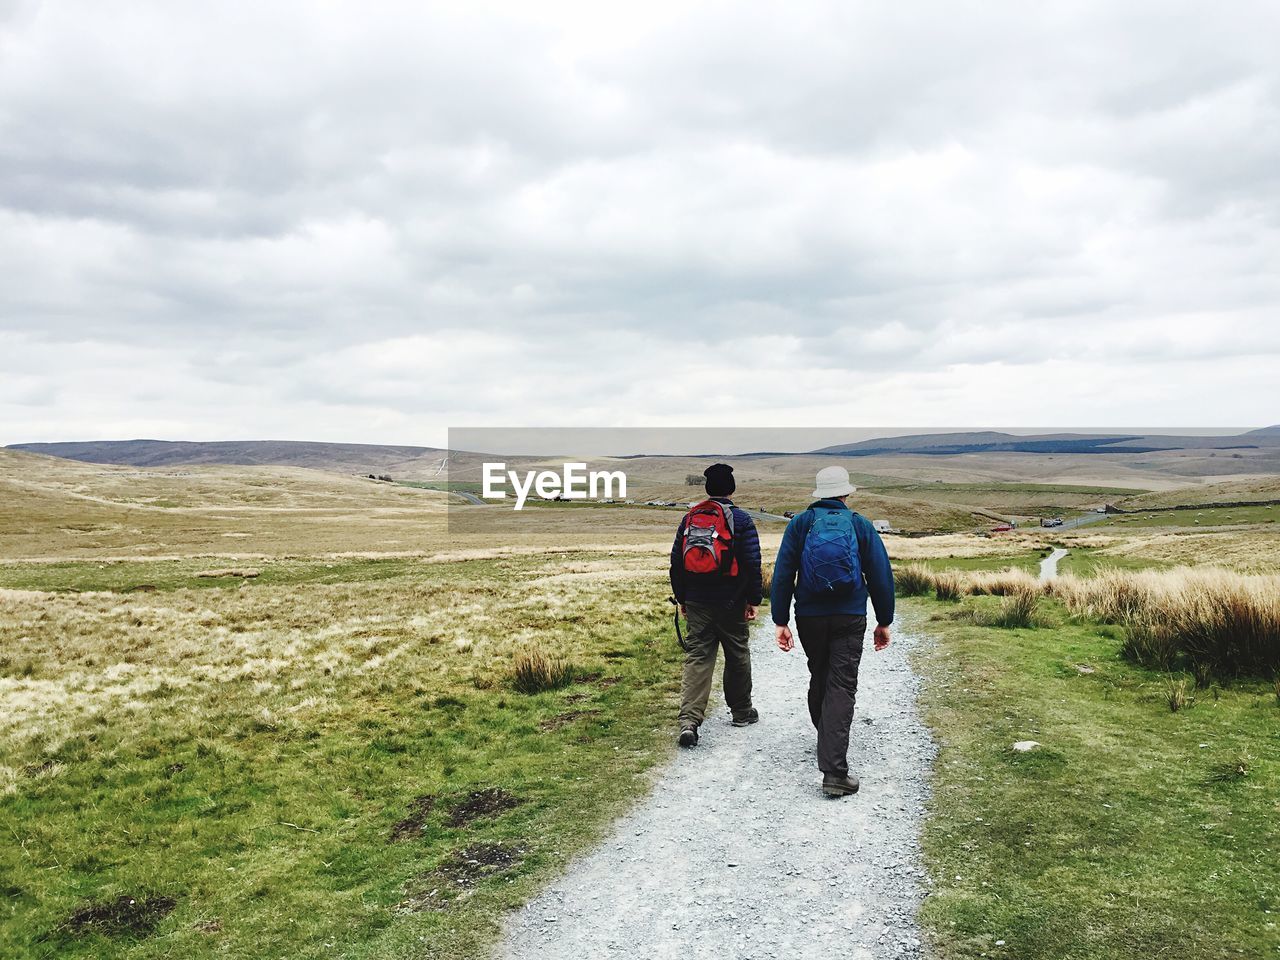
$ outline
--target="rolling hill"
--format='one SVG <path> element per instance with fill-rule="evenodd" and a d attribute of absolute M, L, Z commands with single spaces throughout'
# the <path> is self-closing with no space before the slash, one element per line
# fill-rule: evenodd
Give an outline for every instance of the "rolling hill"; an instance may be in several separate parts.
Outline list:
<path fill-rule="evenodd" d="M 1083 434 L 1065 433 L 1023 436 L 993 431 L 928 434 L 880 438 L 822 448 L 813 452 L 824 455 L 869 456 L 892 454 L 913 454 L 943 456 L 970 453 L 1100 454 L 1129 454 L 1179 450 L 1234 450 L 1280 448 L 1280 427 L 1270 427 L 1241 434 L 1216 436 L 1184 436 L 1149 434 Z"/>
<path fill-rule="evenodd" d="M 152 467 L 203 465 L 282 465 L 349 473 L 387 473 L 416 480 L 436 472 L 445 452 L 433 447 L 273 440 L 197 442 L 138 439 L 134 440 L 14 444 L 7 448 L 91 463 Z"/>

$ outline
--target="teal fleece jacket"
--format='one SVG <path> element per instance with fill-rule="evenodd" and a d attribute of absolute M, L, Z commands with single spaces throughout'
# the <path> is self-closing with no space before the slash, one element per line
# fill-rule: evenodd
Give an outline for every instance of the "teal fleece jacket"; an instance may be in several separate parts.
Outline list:
<path fill-rule="evenodd" d="M 851 615 L 866 615 L 868 597 L 873 603 L 877 625 L 887 626 L 892 623 L 894 615 L 894 584 L 890 562 L 882 540 L 870 522 L 858 513 L 853 513 L 854 528 L 864 582 L 846 597 L 833 600 L 828 598 L 809 598 L 796 591 L 796 581 L 802 550 L 814 520 L 813 508 L 848 509 L 840 500 L 819 500 L 791 519 L 784 534 L 775 563 L 771 593 L 771 613 L 775 625 L 786 625 L 790 623 L 793 594 L 796 616 Z"/>

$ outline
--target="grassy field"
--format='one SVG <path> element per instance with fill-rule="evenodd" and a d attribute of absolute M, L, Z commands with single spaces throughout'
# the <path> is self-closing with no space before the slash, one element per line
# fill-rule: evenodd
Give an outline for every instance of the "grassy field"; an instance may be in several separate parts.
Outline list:
<path fill-rule="evenodd" d="M 1273 526 L 1242 525 L 1228 528 L 1206 529 L 1180 527 L 1110 528 L 1103 530 L 1071 531 L 1054 535 L 1055 541 L 1074 551 L 1083 551 L 1096 556 L 1096 563 L 1115 566 L 1182 565 L 1214 565 L 1250 572 L 1268 572 L 1280 570 L 1280 537 Z"/>
<path fill-rule="evenodd" d="M 1105 554 L 1095 549 L 1083 548 L 1075 548 L 1059 561 L 1058 570 L 1060 574 L 1071 574 L 1081 576 L 1091 576 L 1103 570 L 1111 569 L 1130 570 L 1166 568 L 1174 564 L 1140 555 L 1120 554 Z"/>
<path fill-rule="evenodd" d="M 13 841 L 0 847 L 4 895 L 0 957 L 482 957 L 501 917 L 577 850 L 644 785 L 644 771 L 667 751 L 675 656 L 665 616 L 661 570 L 637 555 L 573 554 L 455 561 L 288 561 L 265 565 L 259 578 L 195 578 L 199 562 L 9 565 L 0 599 L 0 831 Z M 541 647 L 572 666 L 569 685 L 529 696 L 510 688 L 509 666 L 520 651 Z M 151 593 L 115 593 L 139 583 L 155 586 Z"/>
<path fill-rule="evenodd" d="M 1010 555 L 984 555 L 968 557 L 946 557 L 926 558 L 916 561 L 933 570 L 960 570 L 964 571 L 997 570 L 1012 568 L 1034 572 L 1038 570 L 1041 559 L 1047 554 L 1048 550 Z"/>
<path fill-rule="evenodd" d="M 1210 507 L 1180 510 L 1164 510 L 1148 513 L 1117 515 L 1096 526 L 1097 531 L 1119 526 L 1145 528 L 1152 527 L 1180 527 L 1197 526 L 1210 527 L 1251 524 L 1273 524 L 1280 518 L 1280 505 L 1241 507 Z"/>
<path fill-rule="evenodd" d="M 670 631 L 665 567 L 676 511 L 592 506 L 527 511 L 519 535 L 459 535 L 444 492 L 296 469 L 208 467 L 156 470 L 78 464 L 0 450 L 0 835 L 0 957 L 147 958 L 484 957 L 506 910 L 524 901 L 647 786 L 646 770 L 669 753 L 678 656 Z M 920 662 L 931 678 L 928 711 L 944 746 L 928 843 L 937 893 L 925 910 L 945 957 L 1123 957 L 1190 942 L 1194 958 L 1270 949 L 1276 903 L 1276 692 L 1260 680 L 1186 691 L 1195 701 L 1174 714 L 1166 703 L 1171 679 L 1120 660 L 1121 629 L 1069 618 L 1055 600 L 1038 600 L 1047 627 L 1010 630 L 982 626 L 1005 600 L 967 596 L 957 603 L 909 600 L 908 616 L 939 639 Z M 1032 573 L 1054 542 L 1070 546 L 1064 573 L 1211 563 L 1247 570 L 1280 570 L 1280 538 L 1267 522 L 1193 526 L 1128 523 L 1084 530 L 886 538 L 894 562 L 987 577 L 1008 567 Z M 853 505 L 867 515 L 947 530 L 975 527 L 971 504 L 998 511 L 1129 494 L 1152 475 L 1080 459 L 1062 467 L 1071 483 L 1054 483 L 1051 466 L 994 457 L 982 469 L 962 457 L 928 464 L 946 482 L 929 485 L 918 460 L 867 466 Z M 740 504 L 804 507 L 807 489 L 768 459 L 743 464 Z M 520 693 L 512 667 L 531 652 L 561 661 L 554 688 Z M 640 482 L 689 497 L 683 459 Z M 760 525 L 766 561 L 776 552 L 781 523 Z M 1013 757 L 1006 740 L 1041 739 L 1044 750 Z M 1248 752 L 1243 776 L 1225 775 Z M 484 519 L 497 507 L 461 507 Z M 1151 498 L 1197 495 L 1170 489 Z"/>
<path fill-rule="evenodd" d="M 934 883 L 922 913 L 938 953 L 944 959 L 992 957 L 1056 960 L 1168 956 L 1206 958 L 1280 956 L 1280 806 L 1280 700 L 1271 682 L 1243 681 L 1196 691 L 1188 679 L 1145 670 L 1122 659 L 1120 629 L 1071 619 L 1057 603 L 1039 601 L 1044 627 L 1002 630 L 973 623 L 1003 602 L 995 597 L 969 597 L 957 604 L 928 600 L 906 601 L 907 620 L 938 639 L 919 656 L 926 678 L 925 714 L 940 742 L 931 814 L 923 841 Z M 1014 752 L 1010 745 L 1028 739 L 1042 744 L 1028 753 Z M 1170 709 L 1171 691 L 1188 699 L 1176 712 Z"/>
<path fill-rule="evenodd" d="M 1258 476 L 1243 480 L 1192 486 L 1181 486 L 1177 488 L 1149 492 L 1116 501 L 1122 509 L 1135 510 L 1151 507 L 1193 504 L 1206 504 L 1225 501 L 1244 502 L 1280 499 L 1280 476 Z"/>

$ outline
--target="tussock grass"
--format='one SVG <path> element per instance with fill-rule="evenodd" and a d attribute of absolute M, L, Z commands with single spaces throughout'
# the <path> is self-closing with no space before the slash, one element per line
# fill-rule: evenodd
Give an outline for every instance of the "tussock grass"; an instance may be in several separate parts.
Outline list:
<path fill-rule="evenodd" d="M 1193 671 L 1203 687 L 1210 676 L 1271 676 L 1280 671 L 1280 576 L 1242 574 L 1218 568 L 1178 568 L 1168 571 L 1107 571 L 1088 579 L 1069 576 L 1058 577 L 1047 589 L 1074 613 L 1122 625 L 1126 630 L 1125 652 L 1136 661 L 1168 671 L 1181 665 Z"/>
<path fill-rule="evenodd" d="M 933 575 L 933 587 L 937 599 L 947 601 L 958 601 L 965 592 L 966 582 L 964 575 L 954 571 L 943 571 Z"/>
<path fill-rule="evenodd" d="M 1178 568 L 1166 571 L 1106 569 L 1089 578 L 1065 575 L 1044 583 L 1024 570 L 1010 568 L 1000 571 L 933 571 L 917 564 L 903 570 L 904 595 L 924 594 L 931 587 L 940 600 L 955 600 L 964 595 L 994 595 L 1009 598 L 998 615 L 974 612 L 974 621 L 993 626 L 1035 626 L 1035 598 L 1046 594 L 1062 601 L 1073 614 L 1125 627 L 1124 652 L 1135 661 L 1166 671 L 1183 668 L 1192 671 L 1198 687 L 1207 687 L 1212 676 L 1271 676 L 1280 671 L 1280 576 L 1250 575 L 1219 568 Z"/>
<path fill-rule="evenodd" d="M 1193 674 L 1197 687 L 1206 688 L 1213 677 L 1253 676 L 1270 677 L 1280 674 L 1280 576 L 1243 574 L 1230 570 L 1210 567 L 1145 570 L 1102 569 L 1089 578 L 1066 574 L 1049 581 L 1041 581 L 1025 570 L 1012 567 L 1002 570 L 931 570 L 921 564 L 911 564 L 899 571 L 900 595 L 922 595 L 932 589 L 938 599 L 954 601 L 965 595 L 993 595 L 1007 598 L 997 614 L 975 610 L 970 620 L 984 625 L 1014 627 L 1036 625 L 1036 598 L 1047 595 L 1061 601 L 1072 614 L 1124 627 L 1124 653 L 1137 662 L 1168 672 L 1185 669 Z"/>
<path fill-rule="evenodd" d="M 894 577 L 896 593 L 901 596 L 920 596 L 931 592 L 934 588 L 935 575 L 933 571 L 919 563 L 910 563 L 894 570 Z"/>
<path fill-rule="evenodd" d="M 1000 570 L 959 570 L 951 569 L 935 570 L 916 562 L 895 570 L 895 583 L 901 596 L 919 596 L 933 592 L 939 599 L 954 600 L 966 595 L 985 595 L 1023 598 L 1018 602 L 1026 604 L 1025 595 L 1039 596 L 1045 587 L 1035 576 L 1026 570 L 1010 567 Z"/>
<path fill-rule="evenodd" d="M 1029 628 L 1038 626 L 1040 622 L 1037 612 L 1037 605 L 1041 591 L 1033 589 L 1020 589 L 1005 596 L 1001 603 L 1000 609 L 992 619 L 991 625 L 1007 629 L 1016 628 Z"/>
<path fill-rule="evenodd" d="M 563 659 L 551 656 L 540 649 L 530 649 L 518 654 L 513 665 L 510 678 L 511 687 L 518 692 L 526 694 L 534 694 L 562 688 L 571 684 L 577 679 L 578 672 L 572 665 Z"/>
<path fill-rule="evenodd" d="M 1171 712 L 1175 713 L 1186 707 L 1190 701 L 1189 696 L 1188 683 L 1185 678 L 1175 679 L 1171 676 L 1166 683 L 1165 698 Z"/>
<path fill-rule="evenodd" d="M 1046 624 L 1038 609 L 1040 592 L 1032 590 L 1022 590 L 1001 598 L 997 606 L 984 605 L 975 607 L 967 607 L 956 611 L 950 619 L 984 626 L 1005 629 L 1034 628 Z"/>
<path fill-rule="evenodd" d="M 1011 597 L 1017 597 L 1027 594 L 1037 596 L 1043 591 L 1043 584 L 1032 574 L 1027 571 L 1015 568 L 1009 568 L 999 571 L 977 571 L 967 574 L 965 581 L 965 592 L 972 595 L 987 595 Z"/>

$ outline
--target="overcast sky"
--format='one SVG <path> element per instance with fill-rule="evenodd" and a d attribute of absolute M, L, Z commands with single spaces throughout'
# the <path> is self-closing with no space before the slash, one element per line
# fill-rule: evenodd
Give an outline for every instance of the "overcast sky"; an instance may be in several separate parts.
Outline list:
<path fill-rule="evenodd" d="M 0 443 L 101 438 L 235 439 L 276 438 L 441 444 L 448 425 L 1255 426 L 1280 421 L 1280 4 L 1259 2 L 875 3 L 342 3 L 0 2 Z"/>

